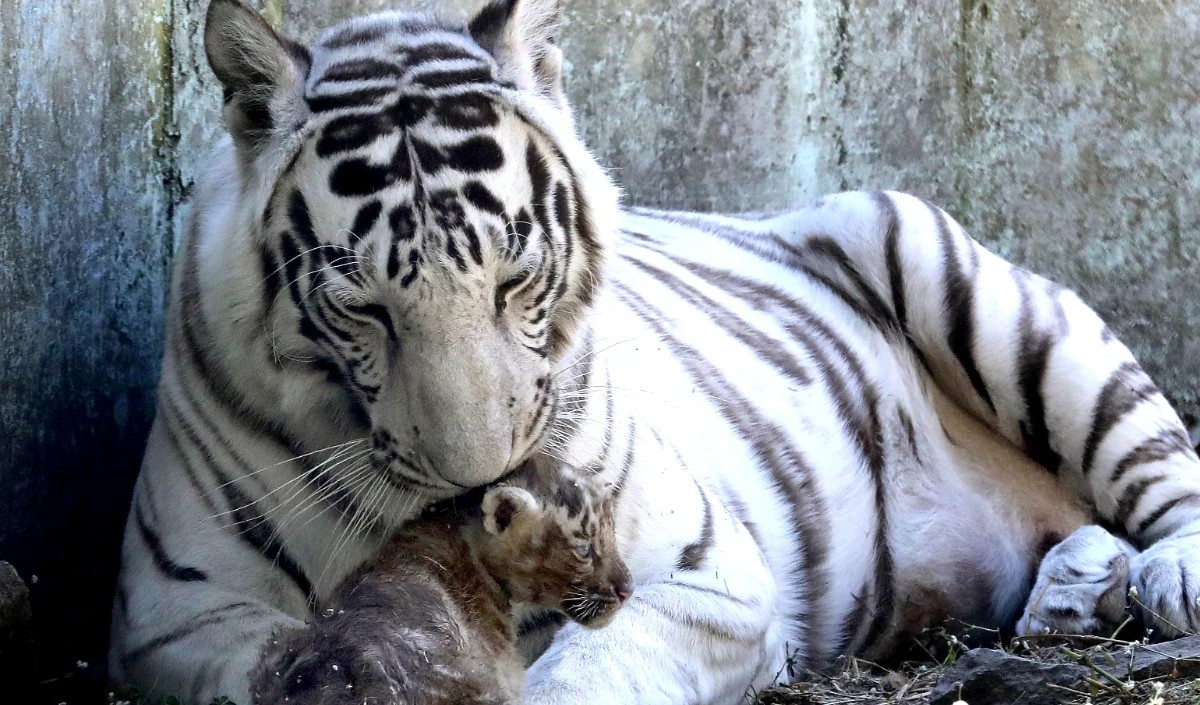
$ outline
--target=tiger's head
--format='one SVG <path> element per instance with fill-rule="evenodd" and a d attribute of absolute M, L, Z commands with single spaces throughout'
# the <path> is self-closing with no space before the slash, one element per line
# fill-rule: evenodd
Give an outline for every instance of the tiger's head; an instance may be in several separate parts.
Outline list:
<path fill-rule="evenodd" d="M 236 0 L 212 0 L 204 36 L 209 61 L 225 92 L 224 119 L 232 140 L 231 165 L 199 188 L 234 196 L 233 206 L 200 195 L 203 229 L 234 229 L 243 240 L 229 255 L 262 280 L 258 288 L 225 297 L 279 377 L 278 408 L 324 434 L 371 439 L 371 464 L 398 486 L 438 498 L 493 481 L 534 453 L 556 414 L 555 369 L 572 351 L 602 275 L 617 208 L 617 190 L 578 139 L 563 93 L 561 52 L 552 44 L 558 21 L 556 0 L 494 0 L 465 26 L 423 15 L 388 13 L 360 18 L 334 28 L 309 48 L 281 36 L 257 13 Z"/>

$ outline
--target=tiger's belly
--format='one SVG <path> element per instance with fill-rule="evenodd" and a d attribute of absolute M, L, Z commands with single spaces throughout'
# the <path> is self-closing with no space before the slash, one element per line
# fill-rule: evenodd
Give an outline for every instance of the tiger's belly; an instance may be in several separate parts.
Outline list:
<path fill-rule="evenodd" d="M 929 440 L 932 462 L 920 468 L 928 480 L 920 483 L 898 482 L 896 529 L 891 543 L 898 565 L 897 594 L 900 605 L 897 615 L 897 632 L 915 633 L 946 618 L 992 628 L 1010 628 L 1018 617 L 1045 550 L 1091 520 L 1090 510 L 1065 484 L 994 431 L 957 406 L 934 386 L 926 418 L 937 424 Z"/>

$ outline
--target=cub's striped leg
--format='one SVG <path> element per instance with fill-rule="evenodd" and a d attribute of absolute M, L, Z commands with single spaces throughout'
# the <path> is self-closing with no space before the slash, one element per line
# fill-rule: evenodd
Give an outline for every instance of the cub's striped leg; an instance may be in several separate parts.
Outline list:
<path fill-rule="evenodd" d="M 570 622 L 560 630 L 547 651 L 529 669 L 523 699 L 527 705 L 731 705 L 742 702 L 748 687 L 761 689 L 785 672 L 787 653 L 783 625 L 776 611 L 776 586 L 759 548 L 745 527 L 726 511 L 712 493 L 697 487 L 699 498 L 682 489 L 696 484 L 684 472 L 630 473 L 631 484 L 648 475 L 664 485 L 657 491 L 625 488 L 617 526 L 639 525 L 637 543 L 622 539 L 622 552 L 635 576 L 636 592 L 607 627 L 592 630 Z M 683 517 L 690 517 L 695 541 L 683 546 L 675 545 Z M 680 555 L 674 566 L 663 555 Z M 656 516 L 663 525 L 654 526 Z"/>
<path fill-rule="evenodd" d="M 910 348 L 935 381 L 957 402 L 1021 448 L 1090 503 L 1103 521 L 1117 528 L 1144 552 L 1130 560 L 1131 578 L 1160 628 L 1169 633 L 1200 627 L 1200 462 L 1176 413 L 1127 348 L 1076 294 L 997 257 L 970 239 L 948 215 L 913 197 L 889 193 L 850 193 L 828 197 L 803 210 L 763 223 L 779 234 L 756 245 L 776 249 L 900 345 Z M 1109 561 L 1107 551 L 1093 554 Z"/>

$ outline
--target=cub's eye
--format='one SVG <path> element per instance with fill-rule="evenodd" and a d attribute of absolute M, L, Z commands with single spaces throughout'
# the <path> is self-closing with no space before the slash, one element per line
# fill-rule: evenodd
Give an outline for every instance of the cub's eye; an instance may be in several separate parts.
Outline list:
<path fill-rule="evenodd" d="M 592 557 L 593 553 L 593 546 L 589 543 L 580 543 L 575 546 L 574 550 L 577 557 L 581 560 L 586 560 Z"/>
<path fill-rule="evenodd" d="M 496 310 L 498 314 L 504 312 L 507 307 L 509 297 L 517 290 L 524 286 L 532 277 L 532 272 L 522 272 L 522 273 L 503 282 L 496 288 L 495 299 Z"/>

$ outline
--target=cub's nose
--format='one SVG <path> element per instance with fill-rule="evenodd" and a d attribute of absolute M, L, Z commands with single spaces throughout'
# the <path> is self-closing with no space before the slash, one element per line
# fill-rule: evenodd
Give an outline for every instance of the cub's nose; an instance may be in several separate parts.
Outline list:
<path fill-rule="evenodd" d="M 615 594 L 619 602 L 623 604 L 633 595 L 633 587 L 628 584 L 618 584 L 614 589 Z"/>

